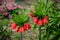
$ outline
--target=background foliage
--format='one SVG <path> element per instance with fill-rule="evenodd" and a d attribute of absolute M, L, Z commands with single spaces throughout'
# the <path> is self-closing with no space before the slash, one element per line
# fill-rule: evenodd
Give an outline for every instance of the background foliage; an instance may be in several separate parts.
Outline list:
<path fill-rule="evenodd" d="M 60 26 L 60 19 L 59 18 L 60 18 L 60 2 L 58 2 L 58 1 L 56 2 L 56 1 L 49 0 L 48 3 L 46 4 L 46 1 L 43 2 L 40 2 L 38 1 L 38 3 L 39 3 L 38 6 L 34 4 L 34 2 L 31 4 L 33 6 L 33 9 L 35 7 L 36 10 L 37 11 L 37 14 L 36 15 L 43 15 L 44 16 L 48 15 L 49 16 L 49 21 L 47 25 L 45 25 L 41 28 L 42 33 L 41 34 L 42 35 L 42 40 L 60 40 L 60 34 L 59 33 L 60 33 L 60 27 L 59 27 Z M 6 16 L 5 16 L 0 12 L 0 40 L 19 40 L 20 37 L 20 33 L 18 33 L 11 30 L 10 24 L 11 24 L 12 18 L 9 19 L 9 18 L 6 18 Z M 38 35 L 39 35 L 38 30 L 37 30 L 38 28 L 36 27 L 36 25 L 34 25 L 31 22 L 32 21 L 32 17 L 30 22 L 32 26 L 32 29 L 30 31 L 27 31 L 27 32 L 23 33 L 23 39 L 25 39 L 26 38 L 26 40 L 28 39 L 30 39 L 30 40 L 38 40 Z M 31 9 L 28 7 L 27 9 L 26 6 L 24 6 L 25 7 L 26 11 L 25 10 L 17 9 L 16 10 L 10 11 L 12 13 L 12 15 L 17 16 L 17 15 L 14 14 L 18 13 L 20 10 L 22 13 L 27 13 L 25 15 L 27 14 L 28 16 L 30 16 L 28 15 L 30 12 Z M 16 18 L 16 21 L 20 20 L 20 19 L 17 20 Z M 46 11 L 47 9 L 48 11 Z M 41 14 L 39 14 L 40 12 Z M 24 2 L 22 1 L 22 2 Z M 26 5 L 26 4 L 25 4 Z M 33 4 L 34 4 L 34 5 Z M 40 4 L 40 5 L 39 4 Z M 37 7 L 38 7 L 38 8 Z M 9 12 L 9 11 L 8 12 Z M 25 11 L 25 12 L 24 11 Z M 27 16 L 26 16 L 27 17 Z M 22 18 L 22 17 L 21 17 Z M 34 29 L 33 28 L 34 28 Z M 36 29 L 35 29 L 36 28 Z M 37 31 L 37 32 L 36 32 Z"/>

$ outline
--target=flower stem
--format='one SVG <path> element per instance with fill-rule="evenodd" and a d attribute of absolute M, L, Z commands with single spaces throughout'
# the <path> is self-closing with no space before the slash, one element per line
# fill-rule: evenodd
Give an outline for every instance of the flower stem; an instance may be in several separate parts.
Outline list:
<path fill-rule="evenodd" d="M 47 38 L 45 39 L 49 40 L 49 32 L 47 27 L 46 32 L 46 34 Z"/>
<path fill-rule="evenodd" d="M 20 40 L 23 40 L 23 34 L 21 32 L 20 36 Z"/>
<path fill-rule="evenodd" d="M 39 27 L 39 40 L 41 40 L 41 27 Z"/>

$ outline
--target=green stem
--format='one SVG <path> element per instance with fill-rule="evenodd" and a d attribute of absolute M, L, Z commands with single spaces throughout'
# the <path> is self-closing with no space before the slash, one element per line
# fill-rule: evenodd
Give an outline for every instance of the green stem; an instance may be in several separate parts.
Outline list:
<path fill-rule="evenodd" d="M 41 40 L 41 27 L 39 27 L 39 40 Z"/>
<path fill-rule="evenodd" d="M 47 40 L 49 40 L 49 31 L 48 30 L 46 30 L 46 36 L 47 36 Z M 47 28 L 48 29 L 48 28 Z"/>
<path fill-rule="evenodd" d="M 21 33 L 20 35 L 20 39 L 18 40 L 23 40 L 23 34 Z"/>
<path fill-rule="evenodd" d="M 49 35 L 48 26 L 46 29 L 47 40 L 49 40 Z M 49 0 L 46 0 L 46 11 L 48 11 L 49 6 L 47 9 L 48 1 Z"/>

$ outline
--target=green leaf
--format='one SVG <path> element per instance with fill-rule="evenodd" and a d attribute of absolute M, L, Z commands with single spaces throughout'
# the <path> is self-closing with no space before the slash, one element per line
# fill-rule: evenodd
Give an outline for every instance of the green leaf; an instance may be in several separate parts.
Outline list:
<path fill-rule="evenodd" d="M 24 23 L 28 22 L 29 19 L 28 15 L 27 15 L 23 13 L 19 15 L 14 14 L 14 15 L 13 19 L 15 23 L 19 25 L 23 25 Z"/>

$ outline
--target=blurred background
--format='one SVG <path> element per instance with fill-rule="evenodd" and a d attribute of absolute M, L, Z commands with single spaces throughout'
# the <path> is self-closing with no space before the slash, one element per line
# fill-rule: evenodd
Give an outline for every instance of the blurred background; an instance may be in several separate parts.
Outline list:
<path fill-rule="evenodd" d="M 31 13 L 30 10 L 31 10 L 35 11 L 33 10 L 35 5 L 36 7 L 38 5 L 37 2 L 38 1 L 39 3 L 40 0 L 0 0 L 0 40 L 20 40 L 21 35 L 20 34 L 20 33 L 13 31 L 12 32 L 11 26 L 11 22 L 13 18 L 12 17 L 14 16 L 11 16 L 15 14 L 13 13 L 18 13 L 18 15 L 20 11 L 21 12 L 27 14 Z M 42 0 L 46 5 L 47 6 L 49 7 L 47 12 L 49 17 L 49 21 L 47 25 L 45 25 L 42 27 L 41 28 L 41 39 L 44 40 L 60 40 L 60 0 Z M 23 38 L 23 40 L 39 40 L 39 32 L 37 27 L 35 26 L 37 25 L 33 25 L 32 19 L 30 16 L 30 21 L 32 28 L 28 31 L 24 32 L 22 36 Z M 21 6 L 22 9 L 24 8 L 23 7 L 26 8 L 25 9 L 25 11 L 21 10 L 21 9 L 19 11 L 19 8 L 13 11 L 9 10 L 8 11 L 9 7 L 4 6 L 6 5 L 6 3 L 11 3 L 12 2 L 11 6 L 12 4 L 14 8 L 16 6 L 16 4 L 18 5 L 19 5 L 23 6 L 22 8 Z M 47 5 L 46 3 L 47 1 Z M 15 5 L 14 3 L 15 3 L 16 3 Z M 50 4 L 50 8 L 49 6 Z M 9 5 L 10 4 L 8 4 L 8 5 Z M 40 6 L 41 6 L 41 5 L 40 4 Z M 2 6 L 3 6 L 3 7 L 2 8 Z M 12 8 L 12 10 L 13 10 L 13 9 Z M 45 10 L 44 9 L 44 11 L 45 11 Z M 43 13 L 44 13 L 44 12 L 43 11 Z M 10 13 L 10 14 L 9 15 L 9 13 Z"/>

